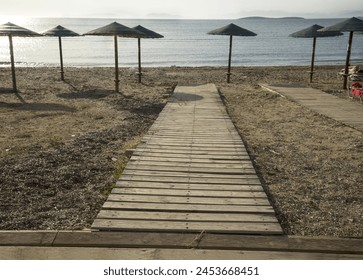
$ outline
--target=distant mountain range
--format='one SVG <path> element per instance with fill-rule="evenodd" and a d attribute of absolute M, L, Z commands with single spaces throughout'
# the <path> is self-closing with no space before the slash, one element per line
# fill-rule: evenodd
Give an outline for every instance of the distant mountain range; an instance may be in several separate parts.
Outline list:
<path fill-rule="evenodd" d="M 247 17 L 242 17 L 238 19 L 257 19 L 261 20 L 268 19 L 287 19 L 291 20 L 292 19 L 301 20 L 308 19 L 304 17 L 294 17 L 296 16 L 290 17 L 273 17 L 255 16 L 249 16 Z M 338 16 L 333 16 L 330 18 L 342 18 L 342 19 L 346 18 L 350 18 L 353 16 L 345 16 L 347 17 L 342 16 L 336 17 Z M 363 20 L 363 16 L 354 15 L 356 17 Z M 309 17 L 309 19 L 315 18 L 313 17 Z M 318 18 L 320 17 L 315 17 Z"/>
<path fill-rule="evenodd" d="M 270 17 L 254 16 L 251 16 L 247 17 L 243 17 L 239 19 L 304 19 L 306 18 L 300 17 Z"/>

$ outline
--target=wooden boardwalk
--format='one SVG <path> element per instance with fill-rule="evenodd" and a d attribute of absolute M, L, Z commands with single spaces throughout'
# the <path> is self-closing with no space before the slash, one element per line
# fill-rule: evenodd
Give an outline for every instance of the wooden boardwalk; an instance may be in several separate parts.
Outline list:
<path fill-rule="evenodd" d="M 98 231 L 186 232 L 206 232 L 274 235 L 283 233 L 257 176 L 243 143 L 227 113 L 216 88 L 212 83 L 204 86 L 190 87 L 177 87 L 168 103 L 133 154 L 122 175 L 92 225 L 92 231 Z"/>
<path fill-rule="evenodd" d="M 278 93 L 289 98 L 302 105 L 307 107 L 312 110 L 326 116 L 341 122 L 349 126 L 357 129 L 363 132 L 363 105 L 352 102 L 340 98 L 324 92 L 320 90 L 307 87 L 288 87 L 268 85 L 260 85 L 267 89 Z"/>

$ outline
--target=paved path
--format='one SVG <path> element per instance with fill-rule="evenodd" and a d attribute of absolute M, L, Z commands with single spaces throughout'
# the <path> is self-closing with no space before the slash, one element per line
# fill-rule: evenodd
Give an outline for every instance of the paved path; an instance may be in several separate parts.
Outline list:
<path fill-rule="evenodd" d="M 145 137 L 142 144 L 138 146 L 112 192 L 103 206 L 92 226 L 92 230 L 175 232 L 206 232 L 254 234 L 282 234 L 282 230 L 258 178 L 243 143 L 227 113 L 214 84 L 201 86 L 177 87 L 168 103 Z"/>
<path fill-rule="evenodd" d="M 261 85 L 261 86 L 278 93 L 291 99 L 302 105 L 307 107 L 314 111 L 327 116 L 359 130 L 363 131 L 363 105 L 343 99 L 313 88 L 307 87 L 288 87 L 268 85 Z"/>

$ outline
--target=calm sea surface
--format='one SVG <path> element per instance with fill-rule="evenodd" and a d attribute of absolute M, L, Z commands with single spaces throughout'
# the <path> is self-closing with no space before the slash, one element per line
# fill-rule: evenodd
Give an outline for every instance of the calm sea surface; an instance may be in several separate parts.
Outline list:
<path fill-rule="evenodd" d="M 289 34 L 315 24 L 328 26 L 338 22 L 343 19 L 252 19 L 230 20 L 167 20 L 125 19 L 104 19 L 34 18 L 14 21 L 14 23 L 37 32 L 41 32 L 54 27 L 59 24 L 81 34 L 110 23 L 116 21 L 129 27 L 140 25 L 164 35 L 164 39 L 142 39 L 142 54 L 143 66 L 151 67 L 156 66 L 226 66 L 228 57 L 229 37 L 225 36 L 207 35 L 208 31 L 224 26 L 232 22 L 258 34 L 256 37 L 234 37 L 233 46 L 232 66 L 309 65 L 311 59 L 312 39 L 290 38 Z M 114 66 L 114 46 L 112 37 L 83 36 L 72 38 L 63 38 L 63 53 L 65 66 Z M 23 38 L 15 37 L 14 42 L 15 59 L 18 66 L 58 66 L 59 60 L 58 39 L 49 37 L 37 38 Z M 330 38 L 317 38 L 316 65 L 340 64 L 344 65 L 348 38 L 348 33 L 343 36 Z M 127 38 L 119 38 L 119 66 L 137 67 L 137 39 Z M 351 58 L 352 64 L 358 64 L 363 62 L 363 35 L 356 34 L 354 38 Z M 9 48 L 8 37 L 0 37 L 0 66 L 9 66 Z"/>

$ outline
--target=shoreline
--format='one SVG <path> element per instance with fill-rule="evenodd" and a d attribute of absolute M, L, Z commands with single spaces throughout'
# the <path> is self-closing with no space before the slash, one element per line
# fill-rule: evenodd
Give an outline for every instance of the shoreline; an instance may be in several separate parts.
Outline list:
<path fill-rule="evenodd" d="M 226 65 L 166 65 L 162 66 L 154 65 L 148 66 L 150 65 L 144 64 L 142 65 L 142 69 L 169 68 L 226 68 L 228 63 L 226 60 Z M 284 68 L 289 67 L 295 68 L 306 67 L 310 68 L 311 63 L 310 61 L 303 64 L 292 64 L 270 65 L 233 65 L 233 60 L 232 62 L 231 69 L 236 68 L 255 68 L 272 67 L 270 68 L 280 67 Z M 30 64 L 28 65 L 20 62 L 15 62 L 15 68 L 32 68 L 37 69 L 46 68 L 44 69 L 53 68 L 60 68 L 59 63 L 45 64 L 39 64 L 33 63 L 37 65 Z M 73 65 L 67 64 L 63 69 L 70 68 L 70 69 L 79 68 L 83 69 L 86 68 L 113 68 L 114 70 L 114 65 L 110 64 L 111 65 Z M 332 68 L 339 67 L 344 68 L 346 62 L 342 61 L 338 61 L 335 63 L 328 62 L 325 64 L 320 64 L 315 62 L 315 67 L 320 68 Z M 0 69 L 9 69 L 11 66 L 10 60 L 9 62 L 0 62 Z M 126 68 L 138 68 L 137 61 L 132 65 L 125 65 L 119 64 L 119 69 Z M 350 64 L 357 65 L 363 65 L 363 60 L 361 61 L 354 61 Z"/>
<path fill-rule="evenodd" d="M 77 230 L 89 227 L 127 162 L 126 150 L 135 146 L 157 117 L 177 84 L 191 85 L 214 82 L 219 90 L 234 124 L 242 136 L 277 213 L 285 234 L 292 235 L 348 237 L 363 238 L 363 227 L 361 216 L 363 205 L 359 199 L 363 180 L 361 160 L 363 156 L 363 133 L 315 113 L 287 99 L 261 89 L 260 83 L 308 86 L 308 66 L 242 67 L 232 67 L 231 84 L 226 83 L 226 67 L 167 67 L 145 68 L 142 85 L 138 83 L 134 68 L 120 68 L 121 88 L 122 94 L 114 94 L 113 67 L 85 68 L 65 67 L 65 82 L 60 81 L 58 68 L 17 68 L 18 87 L 21 95 L 27 103 L 23 105 L 11 91 L 11 73 L 0 68 L 0 110 L 2 135 L 0 139 L 0 163 L 2 167 L 0 175 L 0 230 Z M 312 86 L 345 99 L 349 102 L 360 102 L 348 98 L 346 91 L 341 89 L 342 81 L 336 76 L 343 66 L 317 66 Z"/>

